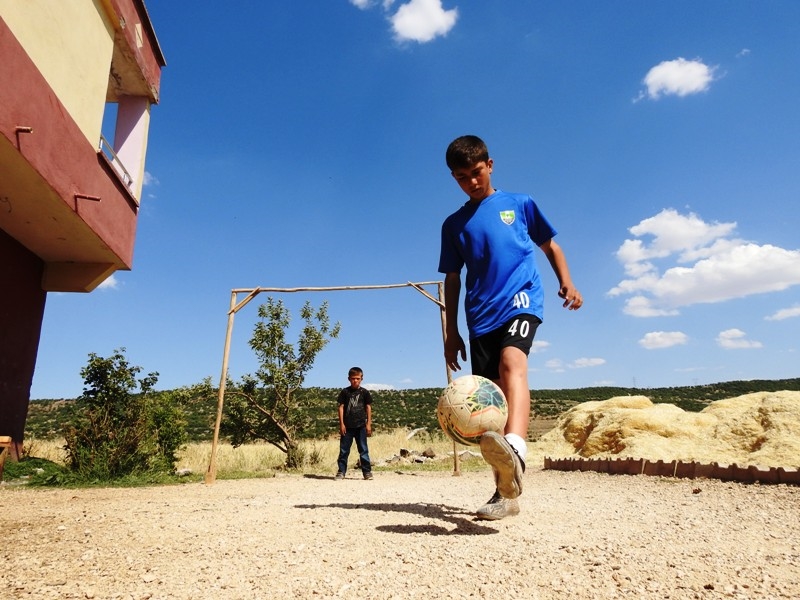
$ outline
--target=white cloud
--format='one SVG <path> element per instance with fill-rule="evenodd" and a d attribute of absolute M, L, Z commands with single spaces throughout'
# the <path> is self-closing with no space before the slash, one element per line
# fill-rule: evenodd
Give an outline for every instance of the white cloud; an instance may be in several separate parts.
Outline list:
<path fill-rule="evenodd" d="M 397 389 L 392 385 L 390 384 L 376 383 L 366 383 L 361 386 L 364 388 L 371 391 L 389 390 L 393 390 Z"/>
<path fill-rule="evenodd" d="M 400 4 L 396 11 L 388 17 L 395 40 L 400 42 L 413 41 L 420 43 L 430 42 L 437 37 L 444 36 L 454 27 L 458 17 L 458 8 L 445 10 L 441 0 L 409 0 Z M 368 10 L 379 4 L 385 13 L 390 13 L 397 0 L 349 0 L 351 4 L 362 10 Z"/>
<path fill-rule="evenodd" d="M 679 368 L 673 369 L 679 373 L 691 373 L 708 370 L 708 368 L 704 366 L 696 366 L 694 367 L 689 367 Z"/>
<path fill-rule="evenodd" d="M 767 244 L 763 245 L 727 237 L 735 232 L 736 223 L 707 223 L 694 214 L 683 215 L 672 209 L 666 209 L 657 215 L 644 220 L 628 230 L 636 237 L 651 236 L 650 240 L 628 239 L 623 242 L 616 254 L 623 267 L 627 277 L 608 292 L 609 296 L 629 296 L 623 312 L 638 317 L 679 315 L 678 308 L 700 303 L 714 303 L 761 293 L 781 291 L 800 283 L 800 250 L 788 250 Z"/>
<path fill-rule="evenodd" d="M 736 57 L 739 58 L 749 55 L 751 53 L 750 49 L 744 47 L 741 51 L 736 54 Z"/>
<path fill-rule="evenodd" d="M 550 346 L 550 343 L 546 341 L 535 341 L 532 343 L 531 352 L 536 353 L 542 351 L 546 349 Z"/>
<path fill-rule="evenodd" d="M 624 307 L 623 312 L 631 316 L 640 317 L 675 316 L 679 314 L 679 310 L 673 309 L 657 308 L 651 300 L 651 299 L 641 295 L 637 295 L 627 300 Z"/>
<path fill-rule="evenodd" d="M 437 37 L 446 35 L 454 26 L 458 17 L 458 9 L 445 10 L 442 5 L 441 0 L 410 0 L 409 2 L 402 4 L 390 19 L 395 38 L 399 41 L 415 41 L 420 43 L 429 42 Z"/>
<path fill-rule="evenodd" d="M 607 360 L 600 358 L 579 358 L 568 364 L 560 359 L 553 359 L 549 360 L 544 363 L 545 368 L 558 373 L 565 372 L 567 368 L 572 369 L 579 369 L 599 366 L 605 364 Z"/>
<path fill-rule="evenodd" d="M 688 336 L 682 332 L 676 331 L 672 332 L 658 331 L 646 333 L 639 341 L 639 345 L 646 349 L 659 349 L 668 348 L 673 346 L 686 344 L 688 340 Z"/>
<path fill-rule="evenodd" d="M 777 321 L 795 317 L 800 317 L 800 305 L 789 308 L 783 309 L 778 310 L 773 314 L 769 316 L 765 317 L 765 320 L 773 321 Z"/>
<path fill-rule="evenodd" d="M 158 185 L 159 183 L 158 179 L 153 176 L 152 174 L 145 170 L 143 180 L 143 185 L 145 186 Z"/>
<path fill-rule="evenodd" d="M 607 360 L 600 358 L 579 358 L 572 362 L 569 366 L 570 368 L 575 369 L 593 367 L 599 366 L 605 364 Z"/>
<path fill-rule="evenodd" d="M 640 100 L 646 97 L 653 100 L 659 99 L 662 95 L 666 96 L 671 95 L 682 97 L 707 91 L 714 78 L 715 67 L 711 67 L 703 63 L 700 59 L 688 60 L 680 57 L 674 60 L 663 61 L 649 70 L 643 81 L 646 87 L 646 92 L 642 91 L 636 100 Z"/>
<path fill-rule="evenodd" d="M 718 345 L 725 349 L 739 349 L 762 348 L 762 342 L 747 340 L 745 332 L 735 328 L 733 328 L 720 332 L 716 339 Z"/>
<path fill-rule="evenodd" d="M 102 290 L 111 289 L 118 289 L 119 282 L 113 273 L 101 283 L 97 287 L 97 289 L 104 289 Z"/>
<path fill-rule="evenodd" d="M 637 237 L 652 235 L 654 240 L 646 247 L 641 240 L 626 240 L 617 252 L 618 257 L 624 264 L 657 258 L 662 258 L 678 252 L 693 251 L 733 232 L 738 224 L 734 223 L 718 223 L 708 224 L 694 214 L 682 215 L 674 209 L 665 209 L 655 216 L 644 220 L 629 229 L 630 233 Z"/>

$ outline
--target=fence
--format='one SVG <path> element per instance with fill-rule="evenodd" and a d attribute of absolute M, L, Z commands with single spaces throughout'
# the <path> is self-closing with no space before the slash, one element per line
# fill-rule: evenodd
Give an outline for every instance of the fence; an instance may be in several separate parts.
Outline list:
<path fill-rule="evenodd" d="M 556 458 L 544 457 L 544 469 L 567 471 L 591 471 L 612 474 L 643 475 L 695 479 L 700 478 L 709 478 L 746 483 L 783 484 L 800 485 L 800 469 L 777 467 L 765 468 L 754 466 L 740 466 L 735 463 L 731 464 L 686 462 L 680 461 L 651 461 L 646 459 L 624 458 L 613 459 L 601 458 L 596 459 L 578 458 Z"/>

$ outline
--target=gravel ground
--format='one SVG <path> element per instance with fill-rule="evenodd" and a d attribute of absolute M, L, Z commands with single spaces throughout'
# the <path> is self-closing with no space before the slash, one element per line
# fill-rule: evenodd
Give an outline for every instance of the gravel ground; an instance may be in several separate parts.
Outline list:
<path fill-rule="evenodd" d="M 450 472 L 408 474 L 376 472 L 374 481 L 363 481 L 358 472 L 339 482 L 324 476 L 280 475 L 272 479 L 228 481 L 153 488 L 57 490 L 0 486 L 2 543 L 0 581 L 3 598 L 244 599 L 277 598 L 461 599 L 754 598 L 800 598 L 800 487 L 748 485 L 710 480 L 683 480 L 528 469 L 520 516 L 496 522 L 476 521 L 471 512 L 491 496 L 491 472 L 469 472 L 455 478 Z"/>

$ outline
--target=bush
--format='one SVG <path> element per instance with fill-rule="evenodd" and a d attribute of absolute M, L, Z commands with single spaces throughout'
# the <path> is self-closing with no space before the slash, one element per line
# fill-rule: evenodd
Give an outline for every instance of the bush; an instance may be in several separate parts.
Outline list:
<path fill-rule="evenodd" d="M 64 431 L 68 468 L 82 480 L 107 480 L 148 472 L 166 472 L 174 470 L 177 452 L 187 441 L 183 405 L 187 392 L 183 390 L 161 393 L 152 392 L 159 374 L 152 373 L 137 382 L 136 376 L 141 372 L 141 367 L 129 365 L 122 348 L 106 359 L 91 352 L 88 364 L 81 372 L 84 382 L 84 393 L 73 403 Z"/>

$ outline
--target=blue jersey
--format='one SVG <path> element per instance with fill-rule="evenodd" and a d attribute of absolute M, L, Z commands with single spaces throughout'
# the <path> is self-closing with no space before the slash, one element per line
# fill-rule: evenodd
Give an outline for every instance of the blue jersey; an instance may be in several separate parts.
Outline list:
<path fill-rule="evenodd" d="M 556 231 L 542 214 L 532 198 L 524 194 L 512 194 L 498 190 L 478 204 L 468 202 L 445 220 L 442 227 L 439 273 L 457 273 L 466 265 L 465 310 L 470 340 L 495 330 L 520 313 L 531 314 L 543 319 L 543 291 L 535 260 L 535 249 L 556 235 Z"/>

